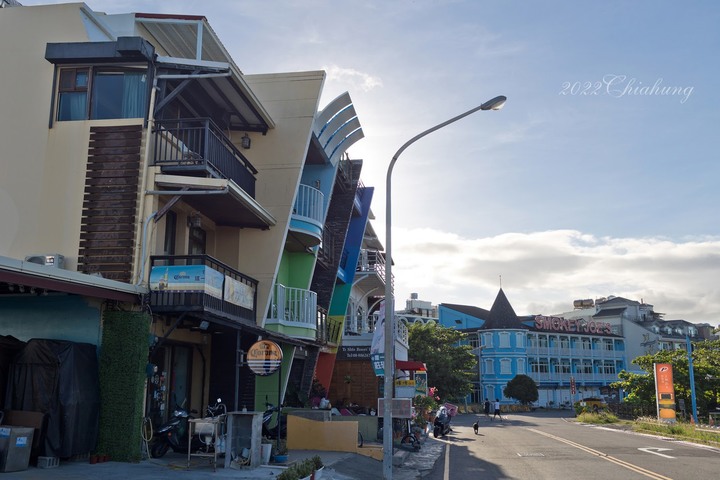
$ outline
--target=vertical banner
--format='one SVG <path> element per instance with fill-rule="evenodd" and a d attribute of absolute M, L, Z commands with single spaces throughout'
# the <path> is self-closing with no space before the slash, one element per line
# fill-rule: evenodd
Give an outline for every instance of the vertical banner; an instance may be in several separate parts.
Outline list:
<path fill-rule="evenodd" d="M 672 423 L 676 421 L 675 399 L 673 381 L 672 365 L 665 363 L 654 364 L 654 369 L 656 393 L 657 414 L 660 421 L 664 421 Z"/>
<path fill-rule="evenodd" d="M 370 352 L 370 357 L 376 376 L 384 376 L 384 340 L 385 318 L 385 302 L 384 300 L 379 304 L 378 319 L 374 327 L 373 335 Z"/>
<path fill-rule="evenodd" d="M 416 371 L 414 376 L 415 382 L 415 396 L 419 395 L 428 396 L 427 372 Z"/>

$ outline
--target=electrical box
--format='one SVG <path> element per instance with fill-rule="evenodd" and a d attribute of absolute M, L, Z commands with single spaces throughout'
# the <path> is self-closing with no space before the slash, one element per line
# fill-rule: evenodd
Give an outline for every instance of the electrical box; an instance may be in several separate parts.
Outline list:
<path fill-rule="evenodd" d="M 9 426 L 5 425 L 0 427 L 0 472 L 11 472 L 24 470 L 28 469 L 33 440 L 34 428 Z"/>

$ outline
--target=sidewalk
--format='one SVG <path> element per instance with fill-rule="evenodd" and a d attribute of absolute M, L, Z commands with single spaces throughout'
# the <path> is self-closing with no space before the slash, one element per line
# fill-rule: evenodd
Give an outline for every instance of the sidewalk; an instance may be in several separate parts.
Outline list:
<path fill-rule="evenodd" d="M 106 462 L 92 465 L 87 462 L 61 461 L 59 467 L 49 468 L 39 468 L 32 466 L 25 470 L 17 472 L 0 473 L 0 479 L 53 480 L 84 480 L 91 479 L 114 480 L 155 480 L 170 479 L 177 480 L 223 479 L 227 478 L 242 479 L 272 479 L 284 470 L 280 467 L 268 465 L 252 469 L 239 469 L 218 467 L 216 473 L 208 461 L 192 460 L 190 469 L 186 468 L 187 458 L 184 454 L 168 453 L 161 459 L 144 460 L 138 463 Z M 303 450 L 292 450 L 289 456 L 290 461 L 300 461 L 319 454 L 325 466 L 323 480 L 376 480 L 383 477 L 383 467 L 381 461 L 356 453 Z M 440 456 L 444 444 L 431 438 L 426 438 L 421 449 L 416 452 L 401 450 L 396 451 L 393 478 L 399 480 L 414 480 L 420 478 L 429 471 Z"/>

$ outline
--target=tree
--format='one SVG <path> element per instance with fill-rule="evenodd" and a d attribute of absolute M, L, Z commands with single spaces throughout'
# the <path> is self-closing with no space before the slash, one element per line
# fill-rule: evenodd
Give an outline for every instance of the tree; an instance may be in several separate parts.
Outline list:
<path fill-rule="evenodd" d="M 411 357 L 415 360 L 425 363 L 428 371 L 428 385 L 436 387 L 441 398 L 445 400 L 454 400 L 462 398 L 472 392 L 472 383 L 477 377 L 477 360 L 470 346 L 462 343 L 467 338 L 466 334 L 454 329 L 444 327 L 433 321 L 426 324 L 418 322 L 411 325 L 409 329 L 409 349 Z"/>
<path fill-rule="evenodd" d="M 673 381 L 676 399 L 684 399 L 686 407 L 690 410 L 691 398 L 688 359 L 688 353 L 684 350 L 664 350 L 653 354 L 635 358 L 632 362 L 647 372 L 646 374 L 634 374 L 624 371 L 619 373 L 620 381 L 609 385 L 614 388 L 621 388 L 628 394 L 627 401 L 656 403 L 653 369 L 653 363 L 670 363 L 673 367 Z M 718 405 L 720 389 L 720 340 L 693 342 L 693 361 L 694 379 L 697 405 L 702 415 L 714 410 Z"/>
<path fill-rule="evenodd" d="M 516 375 L 506 386 L 503 391 L 504 396 L 508 398 L 512 398 L 518 401 L 523 405 L 527 405 L 538 400 L 539 397 L 537 385 L 532 378 L 526 375 Z"/>

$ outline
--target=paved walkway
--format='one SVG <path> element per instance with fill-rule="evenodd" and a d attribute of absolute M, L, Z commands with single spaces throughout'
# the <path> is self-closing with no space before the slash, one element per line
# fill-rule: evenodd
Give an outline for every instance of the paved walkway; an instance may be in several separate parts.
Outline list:
<path fill-rule="evenodd" d="M 92 465 L 86 462 L 61 461 L 57 468 L 38 468 L 31 466 L 25 471 L 0 473 L 0 479 L 49 480 L 86 480 L 91 479 L 114 480 L 157 480 L 168 479 L 179 480 L 222 479 L 226 478 L 243 479 L 272 479 L 284 470 L 280 467 L 271 465 L 250 469 L 219 468 L 214 472 L 209 462 L 192 459 L 190 470 L 186 468 L 187 456 L 168 452 L 162 459 L 145 460 L 138 463 L 105 462 Z M 360 454 L 341 452 L 333 452 L 302 450 L 292 450 L 289 455 L 289 461 L 299 461 L 319 454 L 325 466 L 323 480 L 375 480 L 383 477 L 382 462 Z M 440 455 L 444 444 L 430 437 L 425 440 L 421 449 L 417 452 L 399 451 L 395 454 L 402 458 L 402 465 L 393 468 L 393 480 L 415 480 L 428 473 Z"/>

